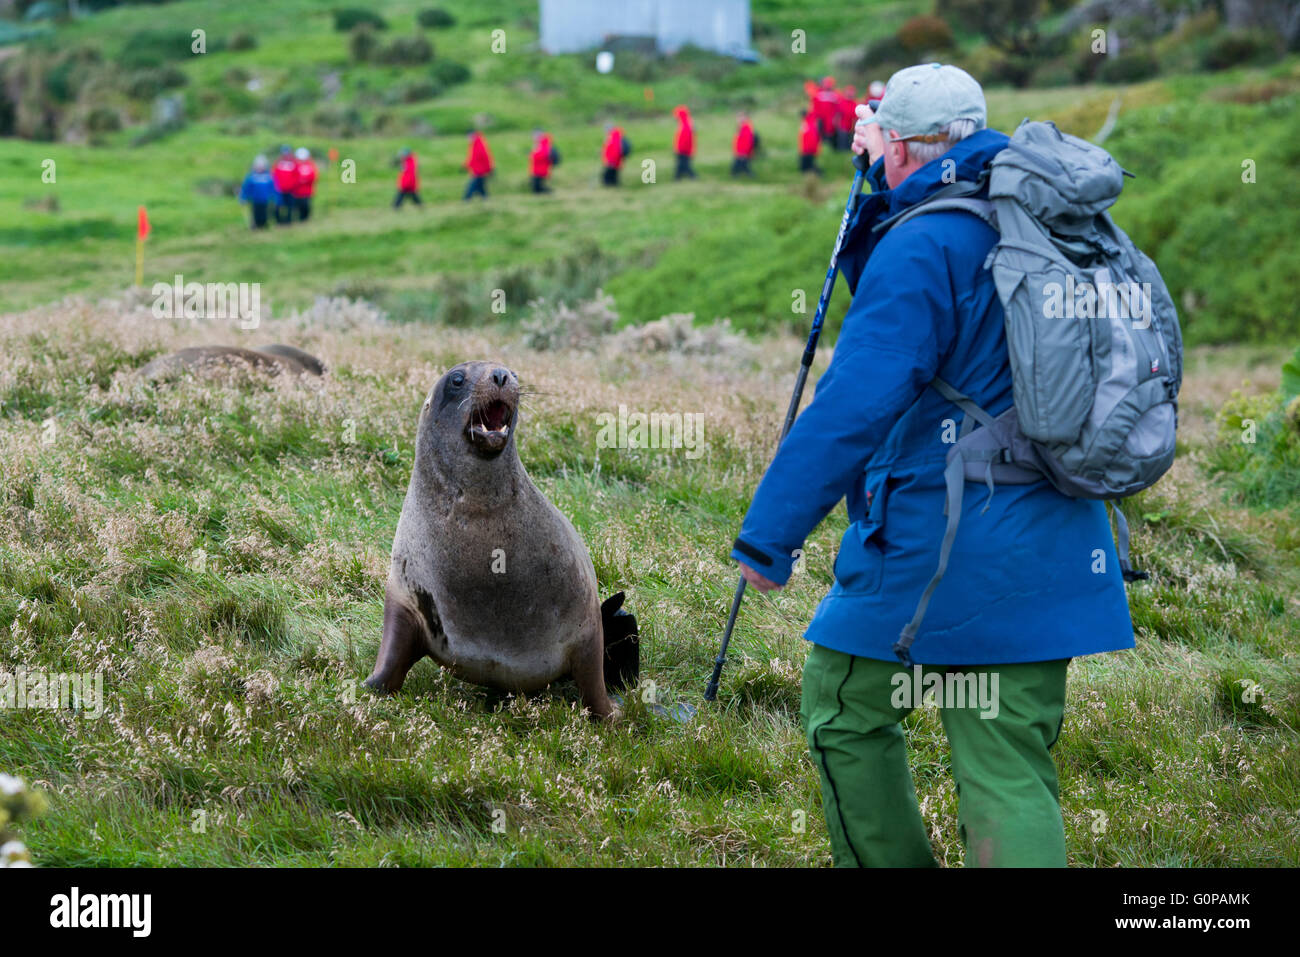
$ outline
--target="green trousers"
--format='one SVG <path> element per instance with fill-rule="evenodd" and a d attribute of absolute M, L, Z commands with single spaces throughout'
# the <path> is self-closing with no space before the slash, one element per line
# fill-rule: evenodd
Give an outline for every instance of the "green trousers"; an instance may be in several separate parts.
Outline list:
<path fill-rule="evenodd" d="M 967 866 L 1065 867 L 1066 852 L 1056 770 L 1049 752 L 1059 735 L 1063 719 L 1068 660 L 973 667 L 921 666 L 917 674 L 899 664 L 850 655 L 814 645 L 804 668 L 801 714 L 814 763 L 820 773 L 824 811 L 836 866 L 937 867 L 919 808 L 900 722 L 920 703 L 915 693 L 919 685 L 943 680 L 950 689 L 936 700 L 950 750 L 959 803 L 958 818 Z M 980 680 L 987 695 L 981 707 L 972 693 L 962 702 L 952 688 L 973 689 Z"/>

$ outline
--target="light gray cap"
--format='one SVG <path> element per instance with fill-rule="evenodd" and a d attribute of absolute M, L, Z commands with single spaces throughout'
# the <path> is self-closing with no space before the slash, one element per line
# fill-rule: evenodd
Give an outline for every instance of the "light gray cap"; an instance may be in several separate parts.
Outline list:
<path fill-rule="evenodd" d="M 878 109 L 873 118 L 863 123 L 878 122 L 888 139 L 888 130 L 897 130 L 900 136 L 891 140 L 922 138 L 934 142 L 941 128 L 958 119 L 974 120 L 977 130 L 987 126 L 987 110 L 982 88 L 972 76 L 958 67 L 935 62 L 908 67 L 895 73 L 888 81 Z"/>

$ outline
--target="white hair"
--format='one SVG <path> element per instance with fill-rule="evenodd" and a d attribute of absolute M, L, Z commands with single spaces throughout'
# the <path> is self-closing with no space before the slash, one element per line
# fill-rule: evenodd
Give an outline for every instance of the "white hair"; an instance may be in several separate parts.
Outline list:
<path fill-rule="evenodd" d="M 937 142 L 930 143 L 908 140 L 907 145 L 908 155 L 920 164 L 925 164 L 941 156 L 955 144 L 977 132 L 979 128 L 974 120 L 966 118 L 959 118 L 940 128 L 939 133 L 947 138 Z"/>

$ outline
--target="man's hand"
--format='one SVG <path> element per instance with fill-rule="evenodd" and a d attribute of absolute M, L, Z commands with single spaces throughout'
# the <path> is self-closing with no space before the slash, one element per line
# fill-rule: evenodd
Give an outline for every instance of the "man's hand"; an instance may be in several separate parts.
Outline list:
<path fill-rule="evenodd" d="M 884 142 L 882 133 L 878 123 L 864 124 L 864 121 L 873 118 L 874 112 L 868 104 L 861 104 L 856 107 L 857 121 L 855 125 L 855 132 L 852 148 L 853 152 L 860 155 L 866 153 L 872 164 L 884 153 Z"/>
<path fill-rule="evenodd" d="M 772 590 L 780 590 L 783 586 L 773 582 L 744 563 L 739 563 L 740 570 L 742 575 L 747 582 L 765 593 Z"/>

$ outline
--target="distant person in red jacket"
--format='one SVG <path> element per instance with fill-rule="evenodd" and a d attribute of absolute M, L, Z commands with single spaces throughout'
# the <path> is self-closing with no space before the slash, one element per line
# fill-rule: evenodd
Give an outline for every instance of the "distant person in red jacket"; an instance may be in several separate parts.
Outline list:
<path fill-rule="evenodd" d="M 846 86 L 840 91 L 837 106 L 835 145 L 836 150 L 847 150 L 851 148 L 856 120 L 856 111 L 857 103 L 855 86 Z"/>
<path fill-rule="evenodd" d="M 533 192 L 538 194 L 551 192 L 548 182 L 551 168 L 559 162 L 558 150 L 554 147 L 550 135 L 539 129 L 534 131 L 534 146 L 530 156 L 530 168 Z"/>
<path fill-rule="evenodd" d="M 299 220 L 304 221 L 309 218 L 311 210 L 311 203 L 318 174 L 317 168 L 311 158 L 309 150 L 305 148 L 300 148 L 295 152 L 296 164 L 296 182 L 292 193 Z"/>
<path fill-rule="evenodd" d="M 285 225 L 292 222 L 295 204 L 294 191 L 297 187 L 298 165 L 289 146 L 285 145 L 280 148 L 280 155 L 272 170 L 272 177 L 276 192 L 275 209 L 275 217 L 277 224 Z"/>
<path fill-rule="evenodd" d="M 834 138 L 839 96 L 835 90 L 835 82 L 833 77 L 827 76 L 822 80 L 821 87 L 816 94 L 814 111 L 821 138 L 833 143 Z"/>
<path fill-rule="evenodd" d="M 820 176 L 822 172 L 815 162 L 817 153 L 820 147 L 819 125 L 815 116 L 810 112 L 806 112 L 800 128 L 799 139 L 800 171 L 804 173 L 813 173 Z"/>
<path fill-rule="evenodd" d="M 492 159 L 485 140 L 479 131 L 468 132 L 469 144 L 465 166 L 471 177 L 463 198 L 467 202 L 476 194 L 487 200 L 486 179 L 493 171 Z"/>
<path fill-rule="evenodd" d="M 750 165 L 756 146 L 756 136 L 748 115 L 742 112 L 738 116 L 739 125 L 733 146 L 734 157 L 731 172 L 733 177 L 743 174 L 753 177 L 753 172 Z"/>
<path fill-rule="evenodd" d="M 679 180 L 683 178 L 696 178 L 696 174 L 691 165 L 691 161 L 695 150 L 693 127 L 688 109 L 684 105 L 680 105 L 673 110 L 678 122 L 678 130 L 676 135 L 674 148 L 677 160 L 674 180 Z"/>
<path fill-rule="evenodd" d="M 393 203 L 393 208 L 400 208 L 403 202 L 409 198 L 418 206 L 422 205 L 421 199 L 418 192 L 419 186 L 416 155 L 408 148 L 403 148 L 399 154 L 399 160 L 401 167 L 397 183 L 398 191 Z"/>
<path fill-rule="evenodd" d="M 607 186 L 619 186 L 619 170 L 624 159 L 630 154 L 631 148 L 630 141 L 625 137 L 621 128 L 610 124 L 606 124 L 607 135 L 602 153 L 603 165 L 603 184 Z"/>

